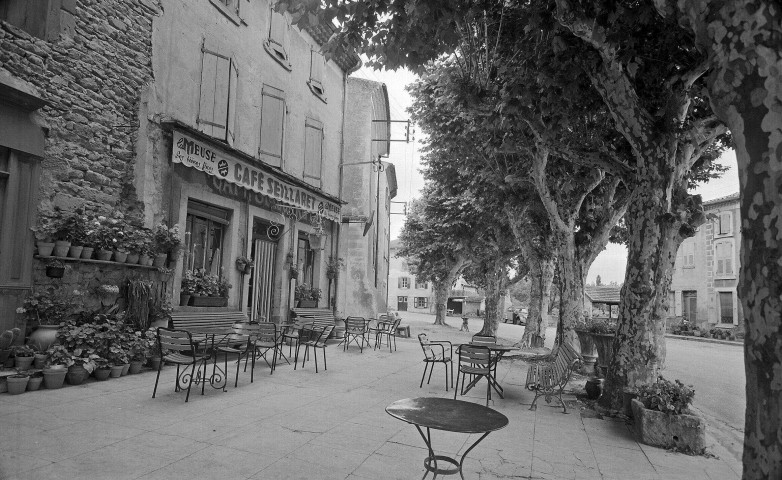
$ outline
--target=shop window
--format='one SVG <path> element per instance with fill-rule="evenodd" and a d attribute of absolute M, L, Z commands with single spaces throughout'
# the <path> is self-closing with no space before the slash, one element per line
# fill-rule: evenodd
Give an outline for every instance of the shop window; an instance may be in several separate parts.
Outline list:
<path fill-rule="evenodd" d="M 282 158 L 284 131 L 284 123 L 286 107 L 285 104 L 285 95 L 283 91 L 264 84 L 262 96 L 261 125 L 259 155 L 262 161 L 272 166 L 278 167 L 282 168 Z"/>
<path fill-rule="evenodd" d="M 299 231 L 299 234 L 297 248 L 297 258 L 299 274 L 299 283 L 305 283 L 314 288 L 314 277 L 315 251 L 311 249 L 307 233 Z"/>
<path fill-rule="evenodd" d="M 240 6 L 241 0 L 210 0 L 210 2 L 230 20 L 237 25 L 240 25 L 244 23 L 240 16 Z"/>
<path fill-rule="evenodd" d="M 230 212 L 226 210 L 193 200 L 189 200 L 186 222 L 184 270 L 190 271 L 202 268 L 211 273 L 221 274 L 223 245 L 225 235 L 230 219 Z"/>
<path fill-rule="evenodd" d="M 230 145 L 234 145 L 235 137 L 235 125 L 236 93 L 238 85 L 238 73 L 235 62 L 232 58 L 208 49 L 205 44 L 202 48 L 202 67 L 199 110 L 197 122 L 199 130 Z"/>
<path fill-rule="evenodd" d="M 428 305 L 429 300 L 428 297 L 414 297 L 414 307 L 417 308 L 428 308 L 429 304 Z"/>
<path fill-rule="evenodd" d="M 418 289 L 428 289 L 428 282 L 424 281 L 419 282 L 418 278 L 416 278 L 415 283 L 415 288 Z"/>
<path fill-rule="evenodd" d="M 725 212 L 721 212 L 718 214 L 717 229 L 717 236 L 732 235 L 732 228 L 733 216 L 731 211 L 727 211 Z"/>
<path fill-rule="evenodd" d="M 290 71 L 291 67 L 287 51 L 288 24 L 284 15 L 276 12 L 271 7 L 269 19 L 269 34 L 267 39 L 264 43 L 264 47 L 269 54 L 282 66 L 286 69 Z"/>
<path fill-rule="evenodd" d="M 304 176 L 309 178 L 321 180 L 322 154 L 323 128 L 321 123 L 313 119 L 307 118 L 305 124 L 305 155 Z"/>
<path fill-rule="evenodd" d="M 733 240 L 723 240 L 714 243 L 715 267 L 715 276 L 718 278 L 731 278 L 735 276 L 734 269 L 734 255 Z"/>
<path fill-rule="evenodd" d="M 322 54 L 312 49 L 311 53 L 311 57 L 310 80 L 308 81 L 308 85 L 311 91 L 321 100 L 325 103 L 327 99 L 325 95 L 324 78 L 325 64 L 325 60 Z"/>
<path fill-rule="evenodd" d="M 410 287 L 410 281 L 409 277 L 399 277 L 398 282 L 398 288 L 403 289 L 411 288 Z"/>
<path fill-rule="evenodd" d="M 27 156 L 0 146 L 0 266 L 0 285 L 27 286 L 31 285 L 33 247 L 34 241 L 31 229 L 36 213 L 39 168 L 38 162 Z"/>

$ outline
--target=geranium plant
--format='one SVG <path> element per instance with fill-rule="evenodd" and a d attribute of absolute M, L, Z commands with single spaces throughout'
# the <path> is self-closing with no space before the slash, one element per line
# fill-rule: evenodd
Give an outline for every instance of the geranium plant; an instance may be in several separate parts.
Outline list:
<path fill-rule="evenodd" d="M 161 223 L 156 226 L 153 232 L 153 241 L 155 251 L 160 254 L 168 254 L 173 257 L 177 253 L 182 241 L 178 225 L 175 225 L 169 228 L 165 223 Z"/>
<path fill-rule="evenodd" d="M 62 228 L 65 232 L 65 237 L 75 245 L 84 245 L 87 238 L 87 233 L 90 227 L 90 219 L 83 207 L 79 207 L 73 212 L 62 219 Z"/>
<path fill-rule="evenodd" d="M 26 298 L 22 307 L 17 308 L 16 313 L 25 314 L 28 320 L 31 320 L 40 325 L 58 325 L 64 320 L 81 312 L 84 308 L 82 294 L 80 290 L 73 290 L 69 293 L 63 289 L 59 289 L 49 285 L 46 289 L 33 292 Z"/>
<path fill-rule="evenodd" d="M 297 285 L 294 292 L 294 296 L 296 300 L 313 300 L 318 301 L 322 296 L 322 292 L 320 288 L 311 287 L 305 283 Z"/>
<path fill-rule="evenodd" d="M 694 390 L 692 386 L 686 386 L 678 379 L 672 382 L 659 376 L 656 382 L 652 384 L 641 386 L 638 390 L 638 400 L 642 402 L 645 408 L 660 411 L 669 414 L 680 414 L 686 411 L 692 402 L 694 397 Z"/>
<path fill-rule="evenodd" d="M 204 269 L 196 269 L 193 271 L 187 271 L 183 277 L 181 287 L 181 292 L 201 296 L 216 296 L 227 297 L 229 289 L 233 287 L 224 276 L 222 279 L 219 275 L 209 273 Z"/>
<path fill-rule="evenodd" d="M 51 345 L 46 351 L 46 356 L 45 364 L 46 366 L 61 365 L 67 365 L 71 355 L 65 347 L 61 345 Z"/>

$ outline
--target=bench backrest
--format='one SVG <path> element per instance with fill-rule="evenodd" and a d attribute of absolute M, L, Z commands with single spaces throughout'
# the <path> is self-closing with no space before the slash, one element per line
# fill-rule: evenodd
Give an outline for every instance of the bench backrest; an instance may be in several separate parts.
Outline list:
<path fill-rule="evenodd" d="M 296 319 L 294 323 L 295 328 L 299 328 L 303 326 L 314 324 L 316 327 L 321 328 L 328 326 L 335 326 L 335 320 L 333 312 L 331 309 L 321 309 L 299 308 L 292 309 L 296 314 Z"/>
<path fill-rule="evenodd" d="M 216 328 L 221 328 L 232 329 L 235 324 L 250 322 L 245 313 L 240 311 L 223 311 L 205 312 L 177 311 L 170 314 L 173 329 L 194 330 Z"/>

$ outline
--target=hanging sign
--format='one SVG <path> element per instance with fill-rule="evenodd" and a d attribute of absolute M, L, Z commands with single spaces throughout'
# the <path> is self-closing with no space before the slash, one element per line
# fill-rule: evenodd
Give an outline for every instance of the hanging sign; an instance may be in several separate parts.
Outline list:
<path fill-rule="evenodd" d="M 173 136 L 172 162 L 181 164 L 201 171 L 209 175 L 273 199 L 281 203 L 312 213 L 317 214 L 334 221 L 340 221 L 340 205 L 308 190 L 293 184 L 272 173 L 260 169 L 240 160 L 231 157 L 201 141 L 175 130 Z"/>

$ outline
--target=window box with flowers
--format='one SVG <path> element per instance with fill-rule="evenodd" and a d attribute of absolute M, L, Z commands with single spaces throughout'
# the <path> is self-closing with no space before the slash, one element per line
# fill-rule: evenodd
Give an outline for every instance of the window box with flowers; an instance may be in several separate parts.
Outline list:
<path fill-rule="evenodd" d="M 194 269 L 196 270 L 186 272 L 182 280 L 180 303 L 184 300 L 183 296 L 190 295 L 188 305 L 199 307 L 222 307 L 227 305 L 229 289 L 233 287 L 226 278 L 222 278 L 218 275 L 209 273 L 204 269 Z"/>
<path fill-rule="evenodd" d="M 317 308 L 320 299 L 322 295 L 321 289 L 312 287 L 305 283 L 303 283 L 296 286 L 294 293 L 294 297 L 297 302 L 297 306 L 300 308 Z"/>

